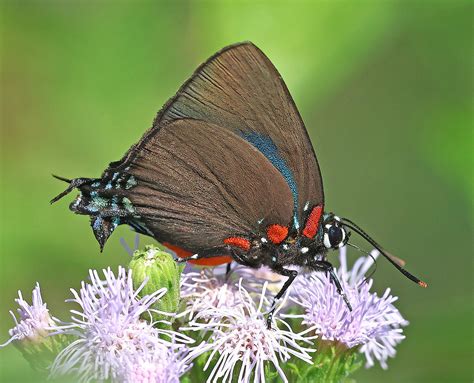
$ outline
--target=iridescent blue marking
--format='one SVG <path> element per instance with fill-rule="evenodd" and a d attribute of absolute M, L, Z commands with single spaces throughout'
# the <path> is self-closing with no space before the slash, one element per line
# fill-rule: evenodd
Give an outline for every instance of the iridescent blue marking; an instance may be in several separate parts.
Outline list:
<path fill-rule="evenodd" d="M 105 189 L 107 190 L 112 188 L 112 183 L 110 181 L 106 184 Z"/>
<path fill-rule="evenodd" d="M 97 198 L 98 196 L 98 192 L 96 191 L 92 191 L 91 194 L 90 193 L 92 199 Z"/>
<path fill-rule="evenodd" d="M 131 213 L 134 213 L 134 209 L 132 204 L 130 200 L 126 197 L 123 197 L 122 202 L 123 205 L 126 210 Z"/>
<path fill-rule="evenodd" d="M 113 196 L 111 202 L 112 200 L 111 208 L 112 206 L 112 210 L 114 210 L 118 211 L 118 200 L 117 196 Z"/>
<path fill-rule="evenodd" d="M 118 172 L 115 172 L 112 177 L 112 181 L 116 181 L 115 180 L 119 174 Z"/>
<path fill-rule="evenodd" d="M 125 190 L 126 188 L 127 190 L 137 185 L 137 182 L 134 176 L 130 176 L 130 177 L 127 181 L 125 186 Z"/>
<path fill-rule="evenodd" d="M 297 211 L 298 213 L 298 192 L 297 185 L 293 177 L 293 175 L 286 162 L 280 155 L 277 147 L 270 137 L 254 132 L 241 132 L 242 137 L 249 142 L 261 152 L 280 172 L 283 176 L 291 191 L 293 196 L 294 207 L 293 218 L 295 228 L 298 229 L 299 225 Z"/>
<path fill-rule="evenodd" d="M 98 196 L 94 196 L 92 199 L 91 204 L 88 206 L 92 209 L 95 209 L 96 212 L 99 209 L 104 209 L 108 207 L 109 202 L 107 198 L 102 197 Z"/>
<path fill-rule="evenodd" d="M 97 181 L 91 184 L 93 185 L 90 185 L 94 188 L 98 188 L 100 186 L 100 182 Z"/>
<path fill-rule="evenodd" d="M 95 231 L 99 230 L 100 227 L 103 222 L 103 221 L 102 217 L 97 217 L 94 221 L 93 226 L 93 228 Z"/>

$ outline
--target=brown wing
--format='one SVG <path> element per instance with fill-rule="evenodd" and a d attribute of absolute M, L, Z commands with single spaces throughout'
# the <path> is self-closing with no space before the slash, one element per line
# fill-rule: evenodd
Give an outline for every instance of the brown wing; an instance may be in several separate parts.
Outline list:
<path fill-rule="evenodd" d="M 112 164 L 106 172 L 123 168 L 137 155 L 141 152 L 141 147 L 147 143 L 147 136 L 152 135 L 165 123 L 182 118 L 191 118 L 212 123 L 243 137 L 267 157 L 284 177 L 292 192 L 295 208 L 295 216 L 301 225 L 303 205 L 307 202 L 313 205 L 324 204 L 323 187 L 319 167 L 306 129 L 288 90 L 277 70 L 266 56 L 250 42 L 228 46 L 213 56 L 201 66 L 164 107 L 157 116 L 152 127 L 137 145 L 131 148 L 121 161 Z"/>
<path fill-rule="evenodd" d="M 258 221 L 263 218 L 266 222 L 287 225 L 291 220 L 293 205 L 292 196 L 288 186 L 283 177 L 264 155 L 238 135 L 213 124 L 195 120 L 185 119 L 168 123 L 148 137 L 133 160 L 128 165 L 127 173 L 135 177 L 137 184 L 127 193 L 137 214 L 154 237 L 163 242 L 169 242 L 195 252 L 215 246 L 221 246 L 225 238 L 237 235 L 246 235 L 259 230 Z"/>

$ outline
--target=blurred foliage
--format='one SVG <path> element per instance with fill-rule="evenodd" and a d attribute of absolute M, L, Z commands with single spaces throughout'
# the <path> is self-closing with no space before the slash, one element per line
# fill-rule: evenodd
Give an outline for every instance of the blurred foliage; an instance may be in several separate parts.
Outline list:
<path fill-rule="evenodd" d="M 110 161 L 119 159 L 150 125 L 155 113 L 202 61 L 225 45 L 247 39 L 257 44 L 279 68 L 300 110 L 312 138 L 324 176 L 328 208 L 355 219 L 391 251 L 408 260 L 408 268 L 428 281 L 430 289 L 418 289 L 381 260 L 375 278 L 379 290 L 388 285 L 401 297 L 398 306 L 411 323 L 388 372 L 377 368 L 356 372 L 355 379 L 365 382 L 456 382 L 472 380 L 472 142 L 472 1 L 249 1 L 241 2 L 229 1 L 50 1 L 2 1 L 1 6 L 1 207 L 0 328 L 3 341 L 12 323 L 7 313 L 19 288 L 28 296 L 37 280 L 54 315 L 64 315 L 69 286 L 77 288 L 89 269 L 128 263 L 130 258 L 120 245 L 119 238 L 133 239 L 130 230 L 121 226 L 100 255 L 86 217 L 73 216 L 68 210 L 68 198 L 51 207 L 47 201 L 66 187 L 50 176 L 51 172 L 68 177 L 98 176 Z M 0 351 L 1 381 L 37 381 L 18 351 L 11 347 Z"/>

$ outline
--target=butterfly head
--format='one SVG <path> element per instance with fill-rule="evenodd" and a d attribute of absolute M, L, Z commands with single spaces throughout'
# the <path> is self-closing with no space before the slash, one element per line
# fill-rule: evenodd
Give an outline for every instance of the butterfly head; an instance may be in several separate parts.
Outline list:
<path fill-rule="evenodd" d="M 349 239 L 351 233 L 345 229 L 341 222 L 341 219 L 337 216 L 331 213 L 324 216 L 323 227 L 323 240 L 324 246 L 328 249 L 335 249 L 340 248 L 346 245 Z"/>

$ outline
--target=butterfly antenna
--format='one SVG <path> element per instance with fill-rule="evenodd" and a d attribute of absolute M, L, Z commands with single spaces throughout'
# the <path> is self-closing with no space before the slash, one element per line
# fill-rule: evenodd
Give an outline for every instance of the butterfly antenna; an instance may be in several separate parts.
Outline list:
<path fill-rule="evenodd" d="M 66 190 L 61 193 L 52 199 L 50 202 L 52 204 L 56 202 L 63 197 L 72 191 L 73 189 L 78 188 L 83 185 L 91 181 L 91 179 L 87 178 L 83 178 L 69 179 L 59 176 L 53 174 L 52 176 L 57 179 L 63 181 L 67 183 L 69 183 L 69 185 Z"/>
<path fill-rule="evenodd" d="M 361 228 L 356 224 L 350 220 L 346 218 L 340 218 L 343 225 L 356 232 L 378 250 L 386 259 L 404 275 L 409 279 L 416 283 L 420 286 L 426 288 L 428 284 L 421 280 L 410 273 L 397 263 L 385 250 Z"/>
<path fill-rule="evenodd" d="M 71 183 L 73 181 L 70 179 L 68 179 L 64 177 L 53 174 L 52 175 L 53 177 L 59 180 L 63 181 L 67 183 Z"/>

